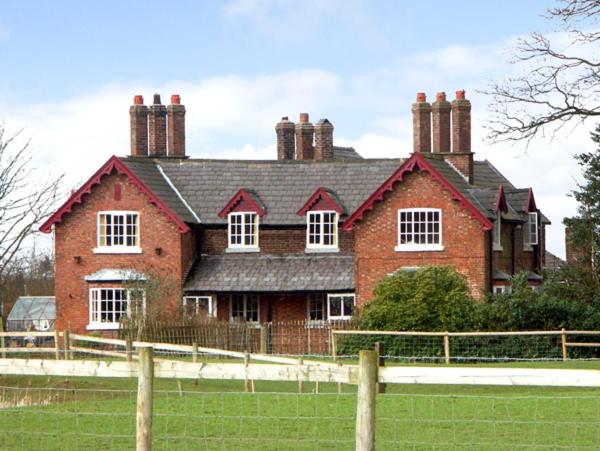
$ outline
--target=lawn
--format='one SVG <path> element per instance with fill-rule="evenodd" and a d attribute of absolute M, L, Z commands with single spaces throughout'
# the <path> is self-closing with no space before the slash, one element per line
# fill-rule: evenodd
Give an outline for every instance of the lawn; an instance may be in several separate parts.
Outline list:
<path fill-rule="evenodd" d="M 600 389 L 575 388 L 412 385 L 389 385 L 387 394 L 377 396 L 377 449 L 597 449 L 600 442 Z M 296 383 L 255 382 L 257 393 L 243 393 L 243 381 L 180 381 L 156 379 L 154 407 L 154 449 L 233 449 L 263 450 L 272 449 L 354 449 L 355 386 L 344 386 L 343 394 L 338 394 L 336 384 L 320 384 L 321 394 L 313 394 L 314 384 L 305 384 L 306 394 L 298 394 Z M 133 449 L 135 442 L 135 413 L 136 379 L 0 377 L 0 422 L 2 429 L 1 449 Z M 501 366 L 532 366 L 582 368 L 598 368 L 598 362 L 570 362 L 558 365 L 551 362 L 525 365 L 515 364 Z"/>

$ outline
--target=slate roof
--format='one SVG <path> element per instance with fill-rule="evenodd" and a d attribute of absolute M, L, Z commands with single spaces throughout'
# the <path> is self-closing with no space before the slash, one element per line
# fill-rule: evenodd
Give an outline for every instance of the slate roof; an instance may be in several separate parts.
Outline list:
<path fill-rule="evenodd" d="M 265 208 L 266 214 L 261 220 L 261 225 L 304 225 L 305 219 L 296 213 L 319 187 L 325 187 L 345 209 L 345 215 L 352 214 L 402 163 L 403 159 L 364 159 L 352 148 L 334 147 L 335 159 L 330 161 L 224 160 L 196 159 L 161 159 L 126 157 L 121 160 L 136 174 L 172 209 L 187 223 L 224 224 L 228 220 L 217 215 L 241 187 L 253 192 Z M 487 160 L 474 162 L 474 185 L 470 185 L 461 174 L 438 155 L 428 154 L 427 159 L 437 171 L 464 195 L 466 199 L 490 219 L 495 219 L 494 207 L 499 185 L 504 185 L 509 211 L 502 216 L 508 220 L 527 220 L 521 210 L 527 201 L 528 189 L 517 189 Z M 542 221 L 549 222 L 542 214 Z"/>
<path fill-rule="evenodd" d="M 566 265 L 566 261 L 565 261 L 559 257 L 548 251 L 545 251 L 545 259 L 544 268 L 545 270 L 549 270 L 551 271 L 560 269 L 565 263 Z"/>
<path fill-rule="evenodd" d="M 271 255 L 249 254 L 226 254 L 214 256 L 202 256 L 192 270 L 184 287 L 184 291 L 225 292 L 276 292 L 354 290 L 354 255 L 323 254 L 319 255 L 295 254 Z"/>

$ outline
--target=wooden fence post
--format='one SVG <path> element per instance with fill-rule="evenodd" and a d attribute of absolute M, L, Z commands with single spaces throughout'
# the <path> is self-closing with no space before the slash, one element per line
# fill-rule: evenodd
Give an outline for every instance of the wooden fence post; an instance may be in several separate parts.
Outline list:
<path fill-rule="evenodd" d="M 192 345 L 192 359 L 193 363 L 197 363 L 198 357 L 198 345 L 197 341 L 194 341 Z"/>
<path fill-rule="evenodd" d="M 357 397 L 356 428 L 355 434 L 357 451 L 375 451 L 375 422 L 376 402 L 377 368 L 378 359 L 376 351 L 366 350 L 361 350 L 359 354 L 359 381 Z"/>
<path fill-rule="evenodd" d="M 330 337 L 331 349 L 331 354 L 334 361 L 337 361 L 336 340 L 334 330 L 332 327 L 330 330 L 331 339 Z"/>
<path fill-rule="evenodd" d="M 126 354 L 126 360 L 130 362 L 133 360 L 133 347 L 131 339 L 129 335 L 125 342 Z"/>
<path fill-rule="evenodd" d="M 444 339 L 444 348 L 445 362 L 446 364 L 450 364 L 450 341 L 449 337 L 448 332 L 445 332 Z"/>
<path fill-rule="evenodd" d="M 56 360 L 60 360 L 60 344 L 59 340 L 60 334 L 58 330 L 55 330 L 54 338 L 55 340 L 55 356 Z"/>
<path fill-rule="evenodd" d="M 299 393 L 304 393 L 304 382 L 303 380 L 299 380 L 298 383 L 298 389 Z M 301 357 L 298 362 L 299 367 L 303 366 L 303 360 Z"/>
<path fill-rule="evenodd" d="M 3 349 L 2 354 L 2 358 L 6 358 L 6 353 L 4 350 L 5 346 L 6 348 L 5 338 L 3 334 L 4 332 L 4 321 L 2 317 L 0 317 L 0 347 Z"/>
<path fill-rule="evenodd" d="M 261 324 L 260 327 L 260 353 L 262 354 L 266 354 L 268 353 L 267 344 L 268 344 L 267 337 L 268 329 L 266 324 Z"/>
<path fill-rule="evenodd" d="M 72 360 L 73 358 L 71 351 L 70 334 L 70 333 L 69 329 L 67 329 L 63 332 L 64 354 L 64 359 L 67 360 Z"/>
<path fill-rule="evenodd" d="M 137 405 L 136 447 L 136 451 L 150 451 L 152 446 L 152 421 L 153 399 L 153 385 L 154 373 L 153 350 L 152 346 L 144 346 L 139 348 L 138 384 Z"/>
<path fill-rule="evenodd" d="M 385 361 L 383 356 L 384 354 L 384 347 L 383 343 L 379 342 L 375 342 L 375 351 L 377 352 L 378 356 L 378 367 L 382 367 L 385 366 Z M 379 383 L 378 381 L 377 386 L 377 393 L 385 393 L 386 391 L 386 384 L 384 383 Z"/>
<path fill-rule="evenodd" d="M 244 392 L 247 393 L 249 392 L 249 386 L 248 371 L 248 367 L 250 358 L 249 357 L 249 353 L 246 351 L 244 354 L 245 375 L 244 382 Z"/>
<path fill-rule="evenodd" d="M 567 350 L 567 339 L 566 335 L 565 330 L 563 327 L 561 330 L 561 335 L 562 353 L 563 361 L 567 361 L 568 357 Z"/>

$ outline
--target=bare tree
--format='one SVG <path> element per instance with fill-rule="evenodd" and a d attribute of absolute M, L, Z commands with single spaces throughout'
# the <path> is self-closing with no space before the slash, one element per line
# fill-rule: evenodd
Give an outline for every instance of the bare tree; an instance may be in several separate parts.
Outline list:
<path fill-rule="evenodd" d="M 597 27 L 600 14 L 600 0 L 559 0 L 559 6 L 547 10 L 548 17 L 559 23 L 561 33 L 547 34 L 535 32 L 517 41 L 511 62 L 519 67 L 516 76 L 490 84 L 484 92 L 493 98 L 490 106 L 491 118 L 487 122 L 488 138 L 493 142 L 525 140 L 528 144 L 535 136 L 549 134 L 552 138 L 556 132 L 569 123 L 574 127 L 591 117 L 600 116 L 600 32 Z"/>
<path fill-rule="evenodd" d="M 41 222 L 51 214 L 59 197 L 59 189 L 62 176 L 52 179 L 32 167 L 32 158 L 29 152 L 29 142 L 22 144 L 17 143 L 21 132 L 8 136 L 5 127 L 0 123 L 0 282 L 13 265 L 20 253 L 26 240 L 34 234 Z"/>

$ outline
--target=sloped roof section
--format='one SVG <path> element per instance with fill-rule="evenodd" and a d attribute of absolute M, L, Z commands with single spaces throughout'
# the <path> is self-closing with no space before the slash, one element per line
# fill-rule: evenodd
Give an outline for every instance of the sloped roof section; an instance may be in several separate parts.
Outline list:
<path fill-rule="evenodd" d="M 227 292 L 277 292 L 354 290 L 354 255 L 340 255 L 336 254 L 320 255 L 293 254 L 273 255 L 239 254 L 227 254 L 215 256 L 203 256 L 197 262 L 184 286 L 184 291 Z"/>
<path fill-rule="evenodd" d="M 296 214 L 319 187 L 326 187 L 334 192 L 340 202 L 348 212 L 352 212 L 396 170 L 401 163 L 401 159 L 325 161 L 278 161 L 274 160 L 260 161 L 228 160 L 172 160 L 164 159 L 157 161 L 178 191 L 195 212 L 203 224 L 225 224 L 228 218 L 221 218 L 218 214 L 228 202 L 241 188 L 250 186 L 265 206 L 267 213 L 261 220 L 261 225 L 305 225 L 305 219 Z"/>
<path fill-rule="evenodd" d="M 346 147 L 334 146 L 333 149 L 333 160 L 351 160 L 364 159 L 354 148 L 350 147 Z"/>
<path fill-rule="evenodd" d="M 148 196 L 149 202 L 156 206 L 168 219 L 176 225 L 179 232 L 184 233 L 190 230 L 185 218 L 190 219 L 190 223 L 195 221 L 192 214 L 185 206 L 154 165 L 145 163 L 140 167 L 133 163 L 131 167 L 125 164 L 116 156 L 112 156 L 90 179 L 75 192 L 68 199 L 40 228 L 41 232 L 50 233 L 53 225 L 62 221 L 64 215 L 71 213 L 75 205 L 81 204 L 85 196 L 91 193 L 93 187 L 101 183 L 104 177 L 114 173 L 123 174 L 142 192 Z M 158 177 L 153 177 L 152 174 L 158 174 Z M 185 216 L 180 216 L 177 211 Z"/>

